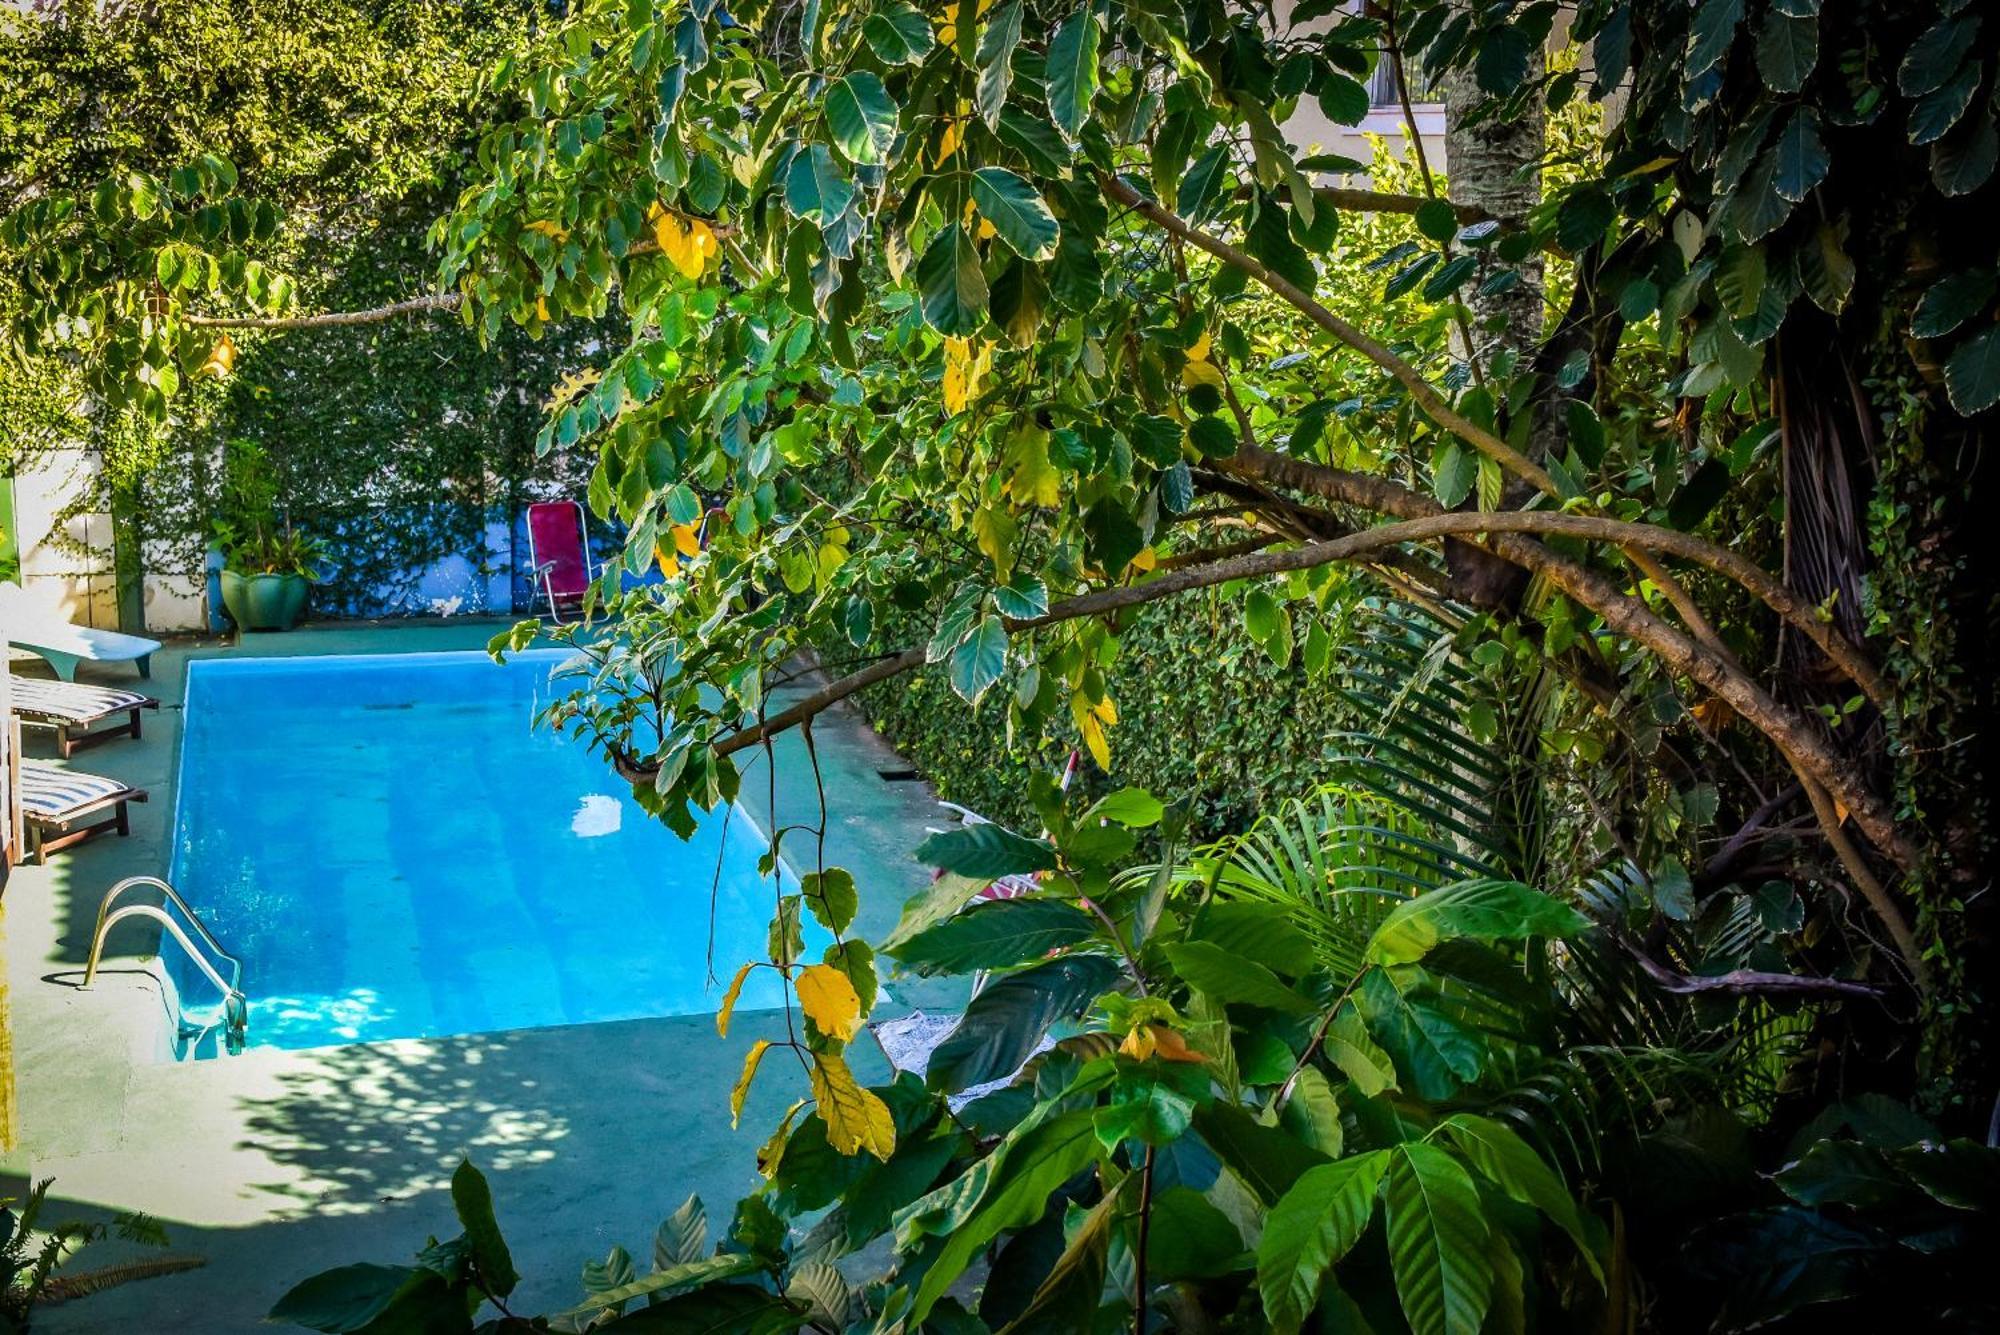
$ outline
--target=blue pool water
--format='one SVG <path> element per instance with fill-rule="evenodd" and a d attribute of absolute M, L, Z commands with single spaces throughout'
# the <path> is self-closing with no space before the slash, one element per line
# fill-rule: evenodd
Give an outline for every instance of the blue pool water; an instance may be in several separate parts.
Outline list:
<path fill-rule="evenodd" d="M 744 813 L 712 812 L 687 843 L 641 812 L 624 783 L 581 743 L 532 725 L 537 710 L 566 687 L 550 680 L 565 651 L 521 653 L 501 667 L 481 653 L 194 661 L 188 671 L 172 879 L 244 967 L 251 1046 L 303 1047 L 714 1011 L 727 980 L 744 960 L 763 957 L 777 889 L 756 867 L 768 844 Z M 745 1009 L 780 1004 L 773 971 L 755 970 L 738 1004 Z M 181 962 L 174 967 L 190 1012 L 209 1005 L 215 990 Z"/>

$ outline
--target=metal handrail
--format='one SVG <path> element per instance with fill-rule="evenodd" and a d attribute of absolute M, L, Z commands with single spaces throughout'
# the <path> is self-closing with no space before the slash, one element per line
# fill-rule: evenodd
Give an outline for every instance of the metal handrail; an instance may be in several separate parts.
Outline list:
<path fill-rule="evenodd" d="M 231 967 L 232 978 L 240 980 L 242 968 L 240 961 L 223 946 L 171 884 L 158 877 L 140 875 L 125 878 L 112 886 L 101 900 L 93 932 L 93 944 L 86 970 L 84 986 L 90 985 L 110 923 L 116 918 L 108 919 L 112 905 L 128 890 L 141 887 L 157 889 L 175 906 L 209 949 Z M 177 930 L 177 935 L 190 955 L 198 954 Z M 224 991 L 236 990 L 233 982 Z"/>
<path fill-rule="evenodd" d="M 241 998 L 242 994 L 235 981 L 225 981 L 209 960 L 197 951 L 194 944 L 176 921 L 161 908 L 150 904 L 135 904 L 122 907 L 105 919 L 94 940 L 86 970 L 84 986 L 89 987 L 93 979 L 104 939 L 111 927 L 130 917 L 145 917 L 155 920 L 168 930 L 189 956 L 224 996 L 225 1002 Z M 234 970 L 234 978 L 240 978 L 240 966 Z"/>

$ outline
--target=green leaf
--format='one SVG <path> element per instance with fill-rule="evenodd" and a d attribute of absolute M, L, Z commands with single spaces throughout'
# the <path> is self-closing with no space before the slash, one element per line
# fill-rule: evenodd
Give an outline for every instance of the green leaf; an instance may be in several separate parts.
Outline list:
<path fill-rule="evenodd" d="M 1078 137 L 1087 118 L 1099 80 L 1098 63 L 1099 32 L 1093 8 L 1087 5 L 1076 10 L 1057 28 L 1050 41 L 1046 64 L 1048 100 L 1052 120 L 1073 141 Z"/>
<path fill-rule="evenodd" d="M 827 123 L 836 144 L 850 161 L 867 166 L 885 161 L 896 140 L 898 109 L 879 77 L 872 73 L 862 71 L 847 75 L 827 90 L 825 104 Z"/>
<path fill-rule="evenodd" d="M 1202 221 L 1225 192 L 1224 187 L 1230 179 L 1230 146 L 1226 141 L 1213 145 L 1200 155 L 1182 176 L 1176 194 L 1175 211 L 1191 221 Z"/>
<path fill-rule="evenodd" d="M 1582 252 L 1601 239 L 1615 217 L 1615 208 L 1609 194 L 1595 185 L 1586 185 L 1571 190 L 1558 206 L 1556 220 L 1556 239 L 1561 248 L 1572 255 Z M 1718 0 L 1706 0 L 1711 5 Z"/>
<path fill-rule="evenodd" d="M 1351 126 L 1359 125 L 1372 109 L 1372 99 L 1366 86 L 1345 74 L 1329 70 L 1324 76 L 1317 98 L 1320 109 L 1327 119 L 1336 124 Z"/>
<path fill-rule="evenodd" d="M 924 319 L 935 329 L 948 336 L 968 337 L 982 329 L 987 319 L 989 292 L 974 239 L 960 224 L 952 223 L 943 228 L 929 243 L 917 265 L 916 274 Z"/>
<path fill-rule="evenodd" d="M 1471 939 L 1487 942 L 1541 936 L 1563 939 L 1587 928 L 1587 920 L 1562 902 L 1521 883 L 1501 880 L 1469 880 L 1434 890 L 1402 903 L 1386 916 L 1371 938 L 1365 956 L 1370 962 L 1386 964 L 1410 963 L 1422 959 L 1440 941 Z"/>
<path fill-rule="evenodd" d="M 1096 1111 L 1093 1128 L 1108 1154 L 1130 1139 L 1156 1147 L 1172 1144 L 1188 1131 L 1197 1105 L 1207 1101 L 1210 1079 L 1205 1066 L 1193 1063 L 1151 1061 L 1141 1064 L 1120 1063 L 1107 1103 Z"/>
<path fill-rule="evenodd" d="M 1457 214 L 1452 204 L 1445 199 L 1430 199 L 1418 206 L 1414 218 L 1418 231 L 1429 239 L 1442 245 L 1452 239 L 1457 230 Z"/>
<path fill-rule="evenodd" d="M 1995 277 L 1990 269 L 1953 274 L 1928 288 L 1918 302 L 1912 318 L 1911 334 L 1919 338 L 1937 338 L 1951 332 L 1992 303 L 1995 292 Z"/>
<path fill-rule="evenodd" d="M 1444 1151 L 1427 1143 L 1406 1143 L 1392 1150 L 1385 1191 L 1389 1253 L 1400 1302 L 1413 1335 L 1453 1335 L 1480 1329 L 1491 1300 L 1493 1273 L 1487 1254 L 1488 1231 L 1474 1183 L 1466 1170 Z"/>
<path fill-rule="evenodd" d="M 1969 59 L 1951 79 L 1919 100 L 1911 110 L 1908 128 L 1908 141 L 1914 145 L 1930 144 L 1944 137 L 1961 119 L 1978 91 L 1983 73 L 1983 63 Z"/>
<path fill-rule="evenodd" d="M 1089 1003 L 1114 983 L 1120 971 L 1114 962 L 1100 955 L 1069 954 L 993 981 L 969 1002 L 958 1024 L 932 1053 L 925 1074 L 930 1088 L 952 1092 L 1010 1076 L 1031 1055 L 1050 1026 L 1059 1020 L 1074 1019 Z"/>
<path fill-rule="evenodd" d="M 996 824 L 984 823 L 929 835 L 917 848 L 915 856 L 922 863 L 954 874 L 991 881 L 1006 876 L 1056 868 L 1055 848 L 1043 841 L 1025 838 Z"/>
<path fill-rule="evenodd" d="M 1098 933 L 1095 920 L 1073 905 L 1053 900 L 1020 898 L 975 904 L 943 922 L 885 949 L 906 967 L 921 975 L 956 974 L 1009 967 L 1041 958 L 1058 949 L 1090 940 Z"/>
<path fill-rule="evenodd" d="M 1947 390 L 1953 405 L 1961 414 L 1968 415 L 1982 411 L 2000 401 L 2000 327 L 1990 326 L 1959 346 L 1945 363 L 1945 375 Z"/>
<path fill-rule="evenodd" d="M 1360 1095 L 1370 1097 L 1399 1087 L 1393 1061 L 1373 1040 L 1356 1010 L 1346 1007 L 1327 1030 L 1322 1044 L 1327 1058 L 1346 1076 Z"/>
<path fill-rule="evenodd" d="M 1237 1225 L 1202 1193 L 1187 1186 L 1174 1186 L 1155 1197 L 1147 1242 L 1148 1273 L 1162 1283 L 1218 1276 L 1242 1267 L 1249 1261 Z M 1090 1295 L 1093 1308 L 1101 1294 L 1100 1289 Z"/>
<path fill-rule="evenodd" d="M 976 629 L 952 651 L 948 661 L 948 676 L 954 691 L 969 703 L 976 704 L 984 694 L 1005 672 L 1008 638 L 1004 624 L 997 614 L 989 614 L 981 619 Z"/>
<path fill-rule="evenodd" d="M 1246 597 L 1242 606 L 1245 631 L 1253 641 L 1262 645 L 1278 634 L 1279 624 L 1286 614 L 1275 598 L 1263 588 L 1254 588 Z"/>
<path fill-rule="evenodd" d="M 1251 1005 L 1297 1014 L 1311 1013 L 1314 1003 L 1283 983 L 1272 970 L 1257 961 L 1241 958 L 1216 943 L 1196 940 L 1172 944 L 1164 947 L 1171 966 L 1189 986 L 1222 1002 Z"/>
<path fill-rule="evenodd" d="M 1773 187 L 1781 198 L 1794 203 L 1802 201 L 1810 191 L 1824 179 L 1830 167 L 1830 158 L 1819 136 L 1817 114 L 1808 109 L 1801 109 L 1789 119 L 1772 148 L 1775 161 Z"/>
<path fill-rule="evenodd" d="M 1428 300 L 1443 300 L 1470 279 L 1478 264 L 1478 257 L 1468 254 L 1461 254 L 1450 259 L 1434 272 L 1423 285 L 1422 294 Z"/>
<path fill-rule="evenodd" d="M 1271 1327 L 1283 1335 L 1298 1331 L 1319 1302 L 1319 1293 L 1326 1274 L 1357 1242 L 1373 1216 L 1380 1183 L 1389 1165 L 1391 1151 L 1378 1150 L 1307 1170 L 1269 1212 L 1257 1250 L 1259 1292 Z"/>
<path fill-rule="evenodd" d="M 1194 1128 L 1218 1158 L 1267 1206 L 1275 1204 L 1308 1169 L 1326 1162 L 1326 1157 L 1275 1127 L 1262 1125 L 1246 1109 L 1219 1101 L 1197 1111 Z"/>
<path fill-rule="evenodd" d="M 455 1210 L 471 1247 L 472 1258 L 481 1286 L 489 1293 L 502 1298 L 511 1293 L 519 1279 L 508 1248 L 495 1217 L 490 1189 L 484 1176 L 467 1160 L 462 1160 L 451 1181 L 451 1193 Z"/>
<path fill-rule="evenodd" d="M 1021 35 L 1023 0 L 1008 0 L 993 10 L 980 34 L 977 50 L 977 109 L 989 129 L 998 129 L 1006 105 L 1011 79 L 1011 61 Z"/>
<path fill-rule="evenodd" d="M 1498 97 L 1510 96 L 1527 80 L 1531 61 L 1540 51 L 1541 42 L 1529 32 L 1525 24 L 1501 24 L 1484 29 L 1475 47 L 1474 70 L 1477 85 L 1482 91 Z"/>
<path fill-rule="evenodd" d="M 651 1274 L 609 1287 L 591 1290 L 585 1303 L 562 1314 L 566 1317 L 586 1316 L 607 1308 L 649 1297 L 666 1290 L 694 1286 L 706 1286 L 760 1268 L 757 1256 L 739 1253 L 698 1258 L 655 1270 Z M 649 1322 L 644 1328 L 653 1329 Z"/>
<path fill-rule="evenodd" d="M 423 1269 L 362 1263 L 338 1268 L 310 1277 L 287 1292 L 271 1310 L 268 1320 L 294 1324 L 335 1335 L 366 1330 L 372 1335 L 423 1335 L 433 1329 L 441 1334 L 472 1329 L 463 1298 L 437 1273 Z"/>
<path fill-rule="evenodd" d="M 1785 1166 L 1773 1177 L 1779 1187 L 1793 1199 L 1812 1208 L 1833 1204 L 1865 1209 L 1906 1202 L 1917 1193 L 1907 1177 L 1890 1163 L 1882 1151 L 1845 1140 L 1820 1140 L 1801 1158 Z"/>
<path fill-rule="evenodd" d="M 1081 823 L 1107 820 L 1129 828 L 1148 828 L 1158 823 L 1166 811 L 1164 804 L 1151 793 L 1136 787 L 1127 787 L 1106 795 L 1094 803 L 1085 813 Z"/>
<path fill-rule="evenodd" d="M 1951 197 L 1967 194 L 1985 184 L 2000 163 L 2000 130 L 1990 116 L 1976 116 L 1969 123 L 1932 145 L 1932 179 L 1941 194 Z"/>
<path fill-rule="evenodd" d="M 1214 944 L 1238 956 L 1251 959 L 1286 977 L 1302 977 L 1317 966 L 1317 953 L 1311 938 L 1294 924 L 1291 911 L 1281 905 L 1238 901 L 1212 902 L 1202 908 L 1190 929 L 1191 937 Z"/>
<path fill-rule="evenodd" d="M 747 1284 L 712 1284 L 634 1311 L 591 1330 L 616 1335 L 629 1331 L 632 1335 L 775 1335 L 798 1330 L 808 1319 L 804 1308 L 770 1292 Z"/>
<path fill-rule="evenodd" d="M 1038 261 L 1049 259 L 1054 255 L 1060 232 L 1059 224 L 1041 196 L 1028 181 L 1007 168 L 989 166 L 976 169 L 972 174 L 971 193 L 980 215 L 990 222 L 1002 241 L 1024 259 Z"/>
<path fill-rule="evenodd" d="M 1944 86 L 1960 69 L 1963 58 L 1980 24 L 1980 17 L 1975 11 L 1939 21 L 1918 37 L 1906 52 L 1898 69 L 1897 80 L 1899 90 L 1906 96 L 1915 97 L 1930 93 Z"/>
<path fill-rule="evenodd" d="M 916 1293 L 905 1326 L 915 1330 L 939 1300 L 991 1241 L 1005 1231 L 1026 1227 L 1042 1217 L 1053 1194 L 1094 1160 L 1099 1151 L 1089 1108 L 1058 1115 L 1026 1132 L 1018 1141 L 1003 1142 L 1000 1161 L 980 1202 L 968 1218 L 945 1236 Z"/>
<path fill-rule="evenodd" d="M 917 63 L 935 47 L 935 35 L 928 19 L 914 7 L 899 1 L 869 16 L 863 25 L 863 36 L 877 57 L 887 66 Z"/>
<path fill-rule="evenodd" d="M 1742 18 L 1743 0 L 1700 0 L 1692 26 L 1683 77 L 1689 81 L 1720 64 L 1733 44 L 1735 31 Z"/>
<path fill-rule="evenodd" d="M 1456 508 L 1470 493 L 1477 475 L 1477 456 L 1454 439 L 1443 439 L 1434 450 L 1432 490 L 1438 501 L 1447 508 Z"/>
<path fill-rule="evenodd" d="M 1581 1211 L 1558 1175 L 1518 1134 L 1497 1120 L 1463 1112 L 1447 1119 L 1443 1127 L 1469 1165 L 1515 1200 L 1534 1207 L 1567 1233 L 1601 1284 L 1604 1277 Z"/>
<path fill-rule="evenodd" d="M 1373 1036 L 1395 1058 L 1402 1086 L 1421 1098 L 1433 1101 L 1454 1097 L 1462 1084 L 1479 1078 L 1489 1045 L 1427 999 L 1413 982 L 1407 991 L 1384 970 L 1372 969 L 1366 973 L 1358 999 Z"/>
<path fill-rule="evenodd" d="M 1818 21 L 1816 17 L 1789 17 L 1774 9 L 1766 15 L 1759 32 L 1756 47 L 1756 58 L 1759 71 L 1770 88 L 1775 92 L 1794 93 L 1801 89 L 1816 64 L 1818 52 Z"/>
<path fill-rule="evenodd" d="M 837 934 L 846 931 L 858 909 L 858 892 L 853 876 L 845 868 L 829 867 L 824 870 L 809 873 L 801 878 L 801 891 L 806 905 L 818 921 L 830 932 Z"/>

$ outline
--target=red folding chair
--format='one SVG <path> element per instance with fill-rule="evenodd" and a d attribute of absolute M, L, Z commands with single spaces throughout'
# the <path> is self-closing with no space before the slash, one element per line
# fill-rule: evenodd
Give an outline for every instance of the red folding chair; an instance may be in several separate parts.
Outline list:
<path fill-rule="evenodd" d="M 528 507 L 527 518 L 530 553 L 536 577 L 548 602 L 550 615 L 560 623 L 567 614 L 580 616 L 585 593 L 593 577 L 589 559 L 587 523 L 582 504 L 572 501 L 536 503 Z"/>

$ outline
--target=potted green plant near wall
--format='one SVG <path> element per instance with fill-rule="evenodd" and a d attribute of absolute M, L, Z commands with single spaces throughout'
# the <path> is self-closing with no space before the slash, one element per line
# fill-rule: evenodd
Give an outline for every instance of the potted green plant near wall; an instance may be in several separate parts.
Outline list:
<path fill-rule="evenodd" d="M 318 541 L 294 529 L 279 507 L 279 478 L 267 453 L 254 440 L 231 440 L 226 447 L 221 506 L 215 522 L 215 539 L 227 558 L 219 579 L 223 604 L 240 631 L 290 630 L 302 616 L 311 584 L 317 580 L 322 551 Z"/>

